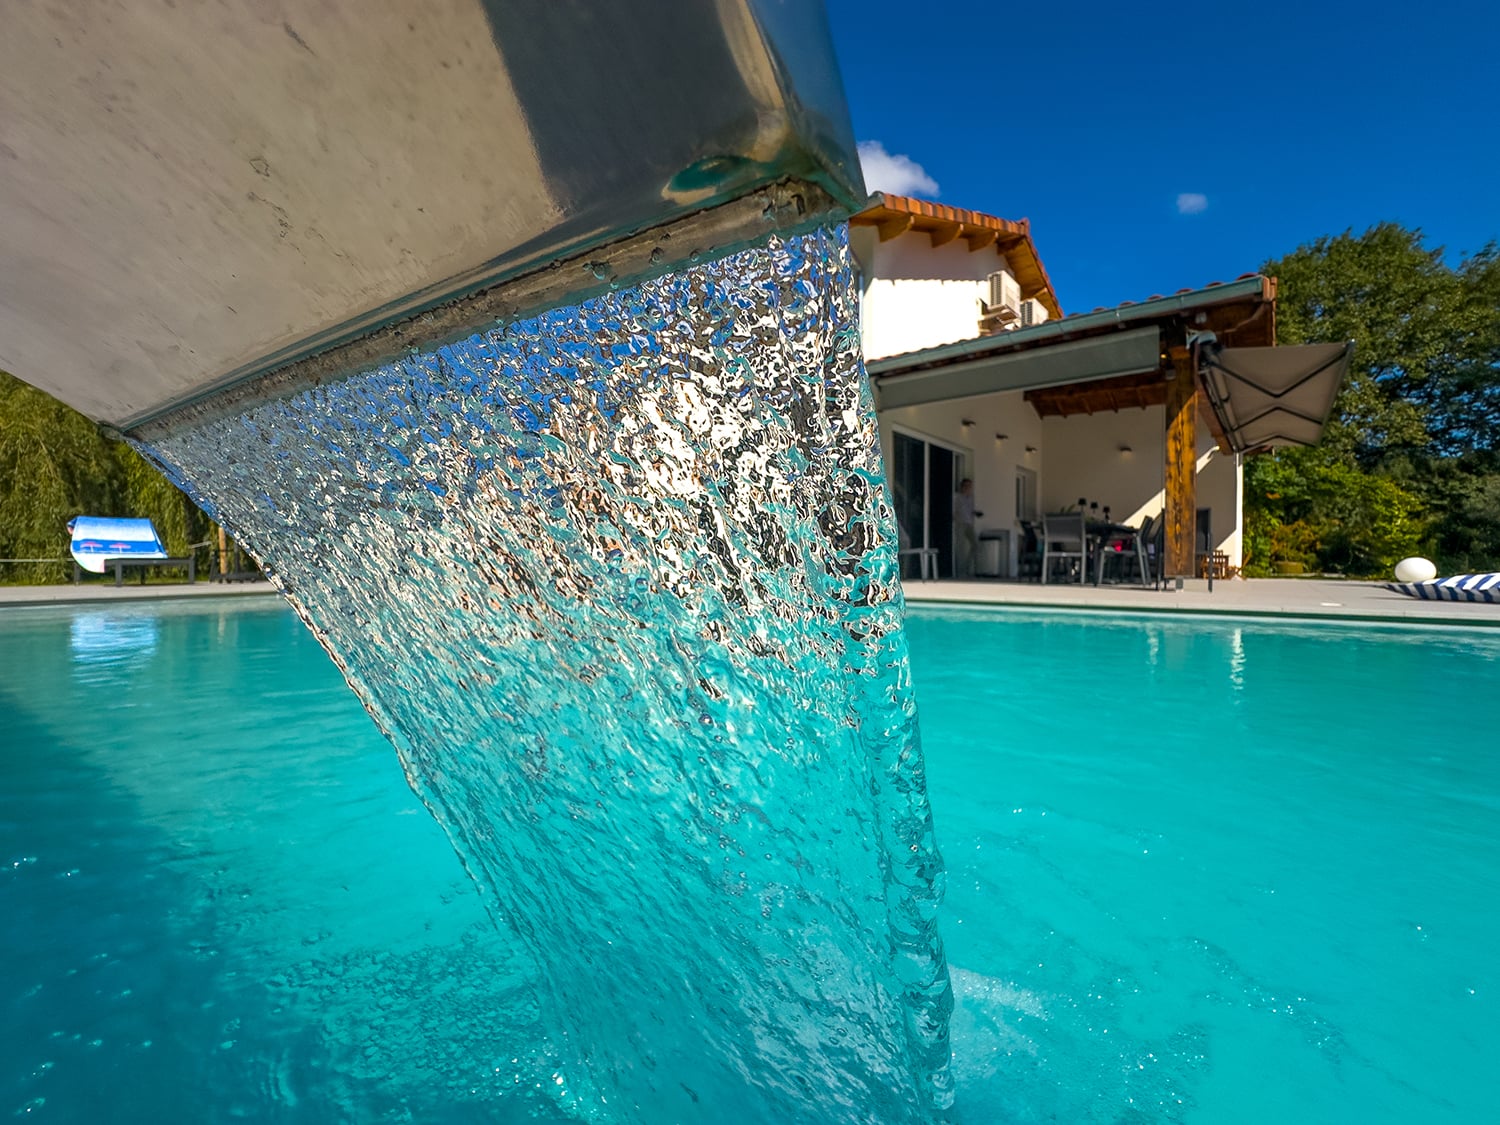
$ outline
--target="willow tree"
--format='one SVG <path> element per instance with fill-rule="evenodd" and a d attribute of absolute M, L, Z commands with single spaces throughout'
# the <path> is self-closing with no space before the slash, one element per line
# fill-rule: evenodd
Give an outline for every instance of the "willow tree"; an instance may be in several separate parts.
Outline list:
<path fill-rule="evenodd" d="M 104 437 L 95 423 L 48 395 L 0 371 L 0 559 L 54 560 L 0 565 L 0 581 L 55 582 L 69 577 L 67 521 L 78 514 L 151 517 L 172 554 L 185 555 L 190 544 L 206 537 L 211 525 L 187 498 L 127 444 Z"/>

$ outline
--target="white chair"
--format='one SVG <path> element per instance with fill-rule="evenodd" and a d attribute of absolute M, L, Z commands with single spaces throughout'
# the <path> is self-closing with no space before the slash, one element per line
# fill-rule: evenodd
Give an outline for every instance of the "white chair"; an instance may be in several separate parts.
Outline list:
<path fill-rule="evenodd" d="M 898 519 L 897 523 L 898 539 L 898 570 L 904 557 L 917 556 L 920 580 L 925 581 L 937 578 L 938 554 L 936 547 L 910 547 L 911 539 L 904 526 Z"/>
<path fill-rule="evenodd" d="M 1057 559 L 1068 560 L 1077 559 L 1078 583 L 1085 584 L 1087 569 L 1087 536 L 1084 512 L 1073 513 L 1049 513 L 1043 515 L 1043 551 L 1041 581 L 1047 584 L 1053 561 Z"/>
<path fill-rule="evenodd" d="M 919 575 L 922 581 L 926 581 L 930 578 L 937 579 L 938 548 L 927 547 L 906 549 L 898 551 L 898 557 L 914 556 L 918 557 Z"/>

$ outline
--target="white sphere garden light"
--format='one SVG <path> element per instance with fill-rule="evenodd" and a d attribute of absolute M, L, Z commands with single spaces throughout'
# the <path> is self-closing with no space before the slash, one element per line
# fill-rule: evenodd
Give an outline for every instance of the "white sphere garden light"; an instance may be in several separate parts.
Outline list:
<path fill-rule="evenodd" d="M 1410 557 L 1402 560 L 1396 564 L 1394 571 L 1395 579 L 1399 582 L 1407 583 L 1424 582 L 1437 578 L 1437 569 L 1434 563 L 1423 557 Z"/>

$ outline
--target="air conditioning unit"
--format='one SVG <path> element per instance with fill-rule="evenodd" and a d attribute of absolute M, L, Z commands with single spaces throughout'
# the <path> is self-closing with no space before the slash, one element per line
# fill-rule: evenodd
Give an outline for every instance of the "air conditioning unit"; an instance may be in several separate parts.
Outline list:
<path fill-rule="evenodd" d="M 1045 306 L 1038 300 L 1034 298 L 1024 300 L 1020 304 L 1020 322 L 1022 327 L 1030 327 L 1042 324 L 1048 319 L 1048 312 Z"/>
<path fill-rule="evenodd" d="M 997 271 L 988 276 L 988 300 L 982 302 L 980 325 L 982 332 L 992 332 L 1013 326 L 1021 320 L 1021 293 L 1019 284 L 1013 276 L 1003 271 Z"/>

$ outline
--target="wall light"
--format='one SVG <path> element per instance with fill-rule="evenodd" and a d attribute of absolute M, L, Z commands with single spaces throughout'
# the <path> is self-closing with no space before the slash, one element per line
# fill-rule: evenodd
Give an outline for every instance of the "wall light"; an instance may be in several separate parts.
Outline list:
<path fill-rule="evenodd" d="M 1127 444 L 1121 443 L 1118 447 L 1119 452 L 1124 456 L 1128 456 L 1132 454 L 1133 450 L 1131 446 Z"/>
<path fill-rule="evenodd" d="M 1009 439 L 1007 434 L 1006 434 L 997 432 L 994 436 L 996 441 L 1001 442 Z"/>
<path fill-rule="evenodd" d="M 1025 448 L 1025 451 L 1028 455 L 1037 451 L 1037 447 L 1028 444 Z"/>
<path fill-rule="evenodd" d="M 974 420 L 965 418 L 961 420 L 961 425 L 965 428 L 973 427 L 975 424 Z"/>

